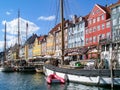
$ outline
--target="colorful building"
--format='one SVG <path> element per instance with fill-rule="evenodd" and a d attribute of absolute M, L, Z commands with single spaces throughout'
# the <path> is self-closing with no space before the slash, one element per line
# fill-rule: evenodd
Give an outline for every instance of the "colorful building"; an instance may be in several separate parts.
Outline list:
<path fill-rule="evenodd" d="M 25 58 L 26 60 L 33 59 L 33 48 L 34 44 L 33 46 L 35 40 L 38 36 L 35 34 L 34 34 L 26 40 L 25 45 Z"/>
<path fill-rule="evenodd" d="M 39 58 L 41 55 L 41 46 L 40 39 L 42 36 L 35 38 L 35 40 L 33 46 L 33 58 Z"/>
<path fill-rule="evenodd" d="M 110 11 L 109 7 L 105 6 L 100 6 L 102 5 L 95 4 L 95 5 L 90 14 L 89 15 L 88 20 L 87 18 L 88 24 L 86 28 L 85 35 L 85 46 L 87 46 L 89 50 L 88 54 L 88 58 L 97 58 L 99 54 L 98 48 L 99 46 L 99 41 L 103 39 L 110 39 L 111 37 L 111 26 L 110 15 Z"/>
<path fill-rule="evenodd" d="M 73 18 L 69 25 L 68 34 L 68 48 L 67 53 L 68 51 L 68 56 L 71 56 L 73 58 L 71 59 L 78 60 L 83 59 L 83 53 L 81 53 L 81 51 L 83 47 L 85 44 L 85 37 L 84 39 L 85 31 L 85 27 L 87 23 L 86 20 L 87 16 L 85 17 L 80 17 L 82 16 L 78 17 L 76 15 L 74 16 L 73 17 Z"/>
<path fill-rule="evenodd" d="M 40 41 L 41 43 L 41 48 L 42 46 L 41 51 L 42 49 L 41 53 L 41 56 L 45 56 L 47 52 L 47 35 L 43 35 Z"/>
<path fill-rule="evenodd" d="M 46 53 L 47 51 L 46 55 L 47 54 L 46 56 L 53 56 L 55 52 L 55 42 L 53 33 L 51 31 L 48 33 L 47 42 L 47 46 L 46 44 L 47 48 Z"/>
<path fill-rule="evenodd" d="M 112 58 L 113 56 L 115 60 L 119 60 L 117 62 L 117 66 L 120 67 L 120 0 L 118 2 L 110 6 L 111 11 L 111 15 L 112 29 L 112 42 L 113 42 L 112 47 L 113 53 L 114 51 Z"/>

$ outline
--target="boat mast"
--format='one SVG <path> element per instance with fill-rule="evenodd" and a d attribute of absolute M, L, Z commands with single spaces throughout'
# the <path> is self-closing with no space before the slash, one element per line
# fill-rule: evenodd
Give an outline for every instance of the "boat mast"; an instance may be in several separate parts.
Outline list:
<path fill-rule="evenodd" d="M 18 57 L 17 57 L 19 60 L 19 56 L 20 44 L 20 20 L 19 22 L 20 14 L 20 10 L 18 10 Z"/>
<path fill-rule="evenodd" d="M 62 37 L 61 41 L 62 47 L 61 45 L 62 53 L 61 59 L 62 57 L 61 63 L 63 66 L 64 58 L 64 17 L 63 4 L 63 0 L 60 0 L 60 10 L 61 22 L 61 36 L 62 34 L 61 38 Z"/>
<path fill-rule="evenodd" d="M 5 24 L 5 29 L 4 42 L 4 61 L 2 62 L 6 61 L 6 21 Z"/>
<path fill-rule="evenodd" d="M 27 42 L 28 34 L 28 21 L 26 24 L 26 40 Z"/>

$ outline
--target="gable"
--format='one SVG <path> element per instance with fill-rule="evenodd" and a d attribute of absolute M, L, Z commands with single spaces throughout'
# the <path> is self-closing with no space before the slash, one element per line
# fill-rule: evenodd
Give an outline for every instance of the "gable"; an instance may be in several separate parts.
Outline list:
<path fill-rule="evenodd" d="M 103 14 L 103 13 L 107 13 L 106 12 L 102 7 L 104 7 L 97 4 L 96 3 L 88 18 L 89 19 L 95 17 L 96 17 Z"/>

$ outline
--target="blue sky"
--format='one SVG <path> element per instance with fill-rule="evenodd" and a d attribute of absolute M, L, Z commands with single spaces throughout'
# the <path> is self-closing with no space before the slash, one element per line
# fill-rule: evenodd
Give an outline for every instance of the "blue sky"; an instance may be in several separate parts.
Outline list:
<path fill-rule="evenodd" d="M 59 21 L 59 7 L 58 9 L 59 5 L 58 4 L 59 0 L 1 0 L 0 3 L 0 39 L 0 51 L 3 50 L 4 31 L 4 24 L 6 21 L 7 25 L 7 47 L 14 44 L 14 43 L 18 41 L 16 40 L 17 32 L 17 24 L 18 8 L 20 11 L 20 30 L 22 36 L 21 37 L 21 42 L 23 38 L 24 40 L 26 29 L 26 23 L 27 21 L 29 26 L 28 29 L 28 34 L 30 35 L 34 33 L 36 33 L 39 35 L 48 34 L 48 33 Z M 118 1 L 119 0 L 65 0 L 65 16 L 66 18 L 70 17 L 70 16 L 75 14 L 79 16 L 83 16 L 87 14 L 91 11 L 95 4 L 105 5 L 108 4 L 114 3 Z"/>

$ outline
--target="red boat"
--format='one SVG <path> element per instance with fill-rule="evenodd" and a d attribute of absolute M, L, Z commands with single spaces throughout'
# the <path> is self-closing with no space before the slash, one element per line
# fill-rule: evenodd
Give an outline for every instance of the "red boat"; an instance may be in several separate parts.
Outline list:
<path fill-rule="evenodd" d="M 48 84 L 55 83 L 60 83 L 64 84 L 65 82 L 65 80 L 61 77 L 57 76 L 59 75 L 54 74 L 50 74 L 46 79 L 46 80 Z"/>

